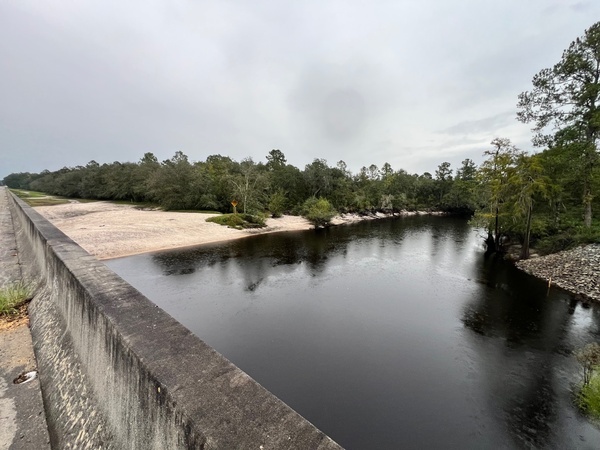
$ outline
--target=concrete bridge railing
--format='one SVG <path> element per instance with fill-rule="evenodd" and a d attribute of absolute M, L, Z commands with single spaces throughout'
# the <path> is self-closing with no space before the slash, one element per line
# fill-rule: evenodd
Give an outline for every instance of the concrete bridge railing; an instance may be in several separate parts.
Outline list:
<path fill-rule="evenodd" d="M 11 194 L 11 210 L 16 231 L 20 257 L 28 276 L 40 287 L 30 306 L 31 329 L 53 449 L 78 449 L 340 449 L 337 444 L 230 362 L 202 341 L 89 254 L 18 198 Z"/>

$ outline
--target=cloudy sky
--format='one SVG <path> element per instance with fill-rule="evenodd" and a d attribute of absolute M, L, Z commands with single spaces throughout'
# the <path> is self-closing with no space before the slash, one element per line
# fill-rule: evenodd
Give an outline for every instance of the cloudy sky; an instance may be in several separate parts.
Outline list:
<path fill-rule="evenodd" d="M 600 18 L 599 0 L 306 0 L 302 1 L 192 0 L 1 0 L 0 9 L 0 179 L 11 172 L 51 170 L 89 162 L 138 161 L 145 152 L 152 152 L 161 160 L 170 158 L 176 150 L 184 151 L 194 162 L 213 154 L 264 161 L 270 149 L 281 148 L 290 163 L 302 168 L 316 158 L 325 158 L 331 166 L 343 159 L 353 172 L 367 165 L 388 162 L 395 168 L 414 172 L 433 171 L 441 161 L 450 161 L 455 168 L 467 156 L 477 162 L 494 137 L 508 137 L 522 149 L 530 149 L 530 127 L 515 121 L 517 95 L 530 88 L 533 74 L 557 62 L 566 46 Z"/>

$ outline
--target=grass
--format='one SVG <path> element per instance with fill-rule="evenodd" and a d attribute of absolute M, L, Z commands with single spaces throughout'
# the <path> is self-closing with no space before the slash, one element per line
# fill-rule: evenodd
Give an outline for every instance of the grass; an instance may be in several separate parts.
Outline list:
<path fill-rule="evenodd" d="M 175 212 L 190 213 L 209 214 L 216 214 L 221 215 L 222 213 L 218 211 L 208 210 L 169 210 L 169 212 Z"/>
<path fill-rule="evenodd" d="M 28 205 L 32 207 L 43 206 L 51 206 L 70 203 L 67 199 L 52 197 L 37 199 L 36 198 L 28 199 L 23 199 Z"/>
<path fill-rule="evenodd" d="M 158 209 L 159 205 L 155 203 L 147 202 L 140 202 L 128 200 L 106 200 L 112 204 L 133 206 L 139 209 L 146 208 L 154 208 Z M 94 201 L 99 201 L 97 200 L 91 200 Z M 83 200 L 78 200 L 81 201 Z"/>
<path fill-rule="evenodd" d="M 266 226 L 264 219 L 261 217 L 248 214 L 222 214 L 222 215 L 214 217 L 207 219 L 207 222 L 213 222 L 221 225 L 230 227 L 231 228 L 240 229 L 261 228 Z"/>
<path fill-rule="evenodd" d="M 48 195 L 46 194 L 41 192 L 31 191 L 16 189 L 12 189 L 12 193 L 13 192 L 19 197 L 23 199 L 26 198 L 34 198 L 45 197 Z"/>
<path fill-rule="evenodd" d="M 12 192 L 20 198 L 26 203 L 30 206 L 34 207 L 39 206 L 49 206 L 69 203 L 68 199 L 61 197 L 51 196 L 47 194 L 40 192 L 23 190 L 15 189 L 11 189 Z"/>
<path fill-rule="evenodd" d="M 16 282 L 0 289 L 0 316 L 5 316 L 18 313 L 18 308 L 32 299 L 32 290 L 28 285 L 22 282 Z"/>
<path fill-rule="evenodd" d="M 600 375 L 593 375 L 589 382 L 582 387 L 578 395 L 577 400 L 579 407 L 589 416 L 597 421 L 600 421 Z"/>

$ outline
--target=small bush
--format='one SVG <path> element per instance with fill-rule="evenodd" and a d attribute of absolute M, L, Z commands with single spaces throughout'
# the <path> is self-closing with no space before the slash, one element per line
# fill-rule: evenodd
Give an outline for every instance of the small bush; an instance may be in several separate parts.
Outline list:
<path fill-rule="evenodd" d="M 337 212 L 328 200 L 324 198 L 311 197 L 304 202 L 302 215 L 312 223 L 315 227 L 326 226 L 330 223 L 331 219 L 337 214 Z"/>
<path fill-rule="evenodd" d="M 600 367 L 600 344 L 596 343 L 592 343 L 587 345 L 582 349 L 576 352 L 576 357 L 582 366 L 583 370 L 583 385 L 578 393 L 577 400 L 578 406 L 587 414 L 597 419 L 600 419 L 600 376 L 597 372 Z"/>
<path fill-rule="evenodd" d="M 206 219 L 206 221 L 215 223 L 232 228 L 239 229 L 261 228 L 266 226 L 264 219 L 259 216 L 247 214 L 225 214 L 213 217 Z"/>
<path fill-rule="evenodd" d="M 277 218 L 282 216 L 285 209 L 286 203 L 286 198 L 285 194 L 282 190 L 278 190 L 278 191 L 272 194 L 269 201 L 268 208 L 271 213 L 273 218 Z"/>
<path fill-rule="evenodd" d="M 32 291 L 24 282 L 17 282 L 0 289 L 0 316 L 18 313 L 17 308 L 28 301 L 32 299 Z"/>
<path fill-rule="evenodd" d="M 587 384 L 583 385 L 578 396 L 578 403 L 580 408 L 588 415 L 596 419 L 600 419 L 600 376 L 594 375 Z"/>

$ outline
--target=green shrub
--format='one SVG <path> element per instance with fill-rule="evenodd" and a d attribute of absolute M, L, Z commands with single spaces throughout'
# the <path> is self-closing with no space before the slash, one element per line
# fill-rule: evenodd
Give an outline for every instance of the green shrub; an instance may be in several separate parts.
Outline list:
<path fill-rule="evenodd" d="M 581 409 L 584 412 L 595 419 L 600 420 L 600 375 L 593 375 L 588 383 L 582 386 L 577 399 L 578 405 Z"/>
<path fill-rule="evenodd" d="M 206 219 L 206 221 L 215 223 L 232 228 L 239 229 L 261 228 L 266 226 L 264 218 L 256 215 L 244 214 L 225 214 L 213 217 Z"/>
<path fill-rule="evenodd" d="M 540 239 L 535 242 L 535 246 L 536 250 L 543 254 L 550 254 L 569 249 L 575 246 L 576 242 L 575 237 L 569 234 L 561 233 L 562 234 L 551 235 Z"/>
<path fill-rule="evenodd" d="M 29 286 L 22 282 L 17 282 L 0 289 L 0 316 L 5 315 L 15 314 L 20 306 L 28 301 L 32 299 L 32 291 Z"/>
<path fill-rule="evenodd" d="M 583 348 L 576 352 L 576 357 L 582 366 L 583 370 L 583 385 L 580 390 L 577 397 L 578 406 L 586 413 L 590 416 L 596 419 L 600 419 L 600 376 L 598 373 L 600 366 L 600 344 L 596 343 L 592 343 L 587 345 Z"/>
<path fill-rule="evenodd" d="M 282 216 L 285 209 L 286 203 L 286 198 L 285 194 L 282 190 L 278 190 L 278 191 L 272 194 L 270 198 L 268 206 L 269 210 L 274 218 L 277 218 Z"/>
<path fill-rule="evenodd" d="M 311 197 L 304 202 L 302 210 L 302 215 L 312 223 L 315 227 L 326 226 L 330 223 L 331 219 L 337 214 L 337 212 L 328 200 L 324 198 Z"/>

